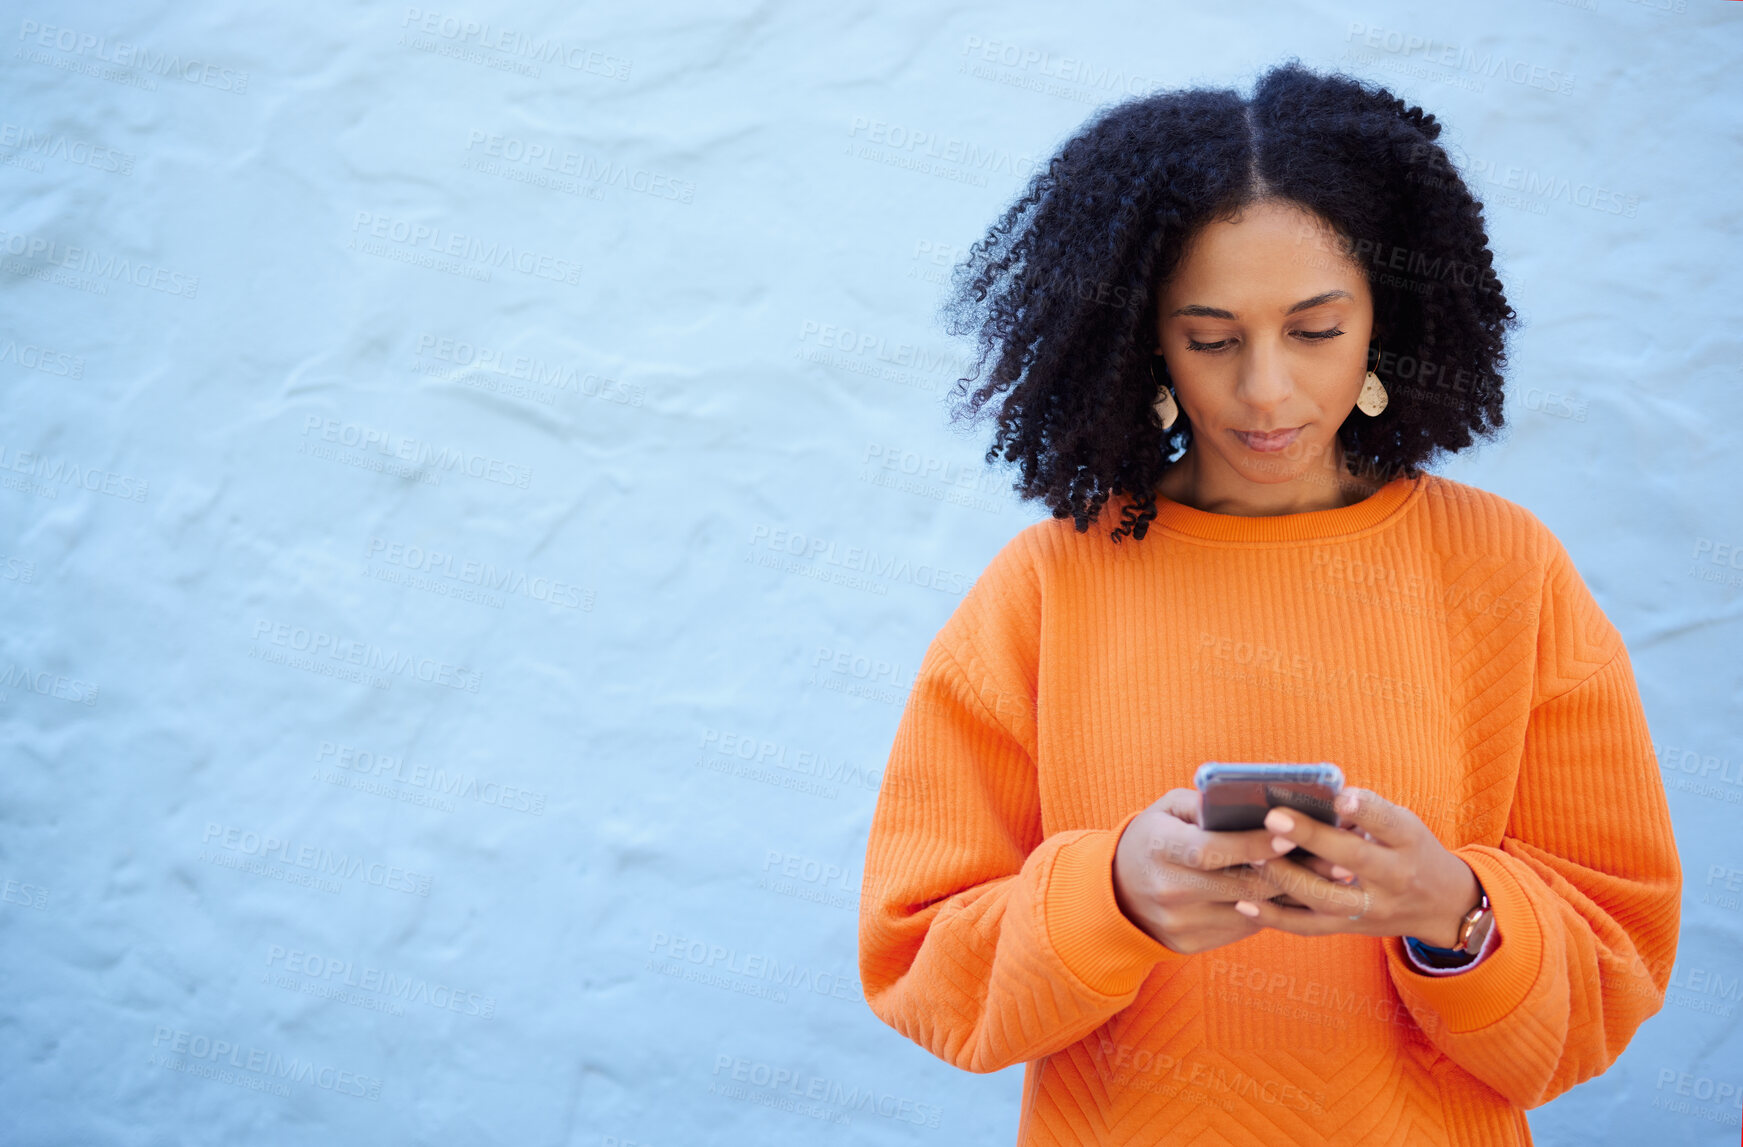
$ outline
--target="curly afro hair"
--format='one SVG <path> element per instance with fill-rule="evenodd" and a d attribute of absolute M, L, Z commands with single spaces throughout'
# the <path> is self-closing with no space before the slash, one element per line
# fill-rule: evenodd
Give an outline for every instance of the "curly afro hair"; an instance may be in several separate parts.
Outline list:
<path fill-rule="evenodd" d="M 1156 483 L 1192 440 L 1185 413 L 1165 432 L 1155 413 L 1157 298 L 1198 229 L 1262 200 L 1291 202 L 1332 224 L 1341 244 L 1331 256 L 1358 260 L 1373 292 L 1376 339 L 1368 356 L 1392 398 L 1380 417 L 1349 417 L 1338 431 L 1349 471 L 1413 476 L 1431 459 L 1495 434 L 1503 420 L 1504 338 L 1518 320 L 1501 291 L 1478 202 L 1438 143 L 1441 123 L 1387 91 L 1342 74 L 1319 75 L 1291 59 L 1259 77 L 1250 100 L 1226 89 L 1169 90 L 1103 109 L 1065 143 L 953 271 L 953 288 L 943 313 L 950 334 L 978 336 L 973 366 L 955 385 L 953 419 L 975 421 L 1000 393 L 995 440 L 985 457 L 1019 464 L 1014 489 L 1085 531 L 1112 494 L 1128 495 L 1128 507 L 1112 537 L 1142 539 L 1156 512 Z"/>

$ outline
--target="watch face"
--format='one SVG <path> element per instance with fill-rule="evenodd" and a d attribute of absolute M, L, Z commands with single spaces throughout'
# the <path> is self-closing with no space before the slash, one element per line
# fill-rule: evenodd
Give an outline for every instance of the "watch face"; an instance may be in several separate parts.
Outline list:
<path fill-rule="evenodd" d="M 1493 911 L 1486 906 L 1473 911 L 1474 919 L 1469 926 L 1467 935 L 1462 948 L 1468 954 L 1474 956 L 1480 952 L 1494 924 Z"/>

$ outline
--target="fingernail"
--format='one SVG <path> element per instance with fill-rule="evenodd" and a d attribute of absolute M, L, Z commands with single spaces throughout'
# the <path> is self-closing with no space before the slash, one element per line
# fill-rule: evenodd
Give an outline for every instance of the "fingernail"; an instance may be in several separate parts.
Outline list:
<path fill-rule="evenodd" d="M 1295 823 L 1289 815 L 1281 810 L 1273 809 L 1267 815 L 1264 822 L 1266 826 L 1275 832 L 1288 832 L 1293 830 Z"/>
<path fill-rule="evenodd" d="M 1355 793 L 1347 792 L 1340 794 L 1337 803 L 1338 811 L 1352 815 L 1358 808 L 1359 800 Z"/>
<path fill-rule="evenodd" d="M 1255 917 L 1259 914 L 1259 910 L 1257 906 L 1247 901 L 1239 901 L 1234 904 L 1236 911 L 1250 918 Z"/>
<path fill-rule="evenodd" d="M 1273 838 L 1272 845 L 1275 851 L 1279 853 L 1283 853 L 1292 850 L 1295 846 L 1294 842 L 1284 837 L 1278 836 Z"/>
<path fill-rule="evenodd" d="M 1334 864 L 1331 870 L 1333 878 L 1339 880 L 1346 880 L 1353 877 L 1353 873 L 1343 866 Z"/>

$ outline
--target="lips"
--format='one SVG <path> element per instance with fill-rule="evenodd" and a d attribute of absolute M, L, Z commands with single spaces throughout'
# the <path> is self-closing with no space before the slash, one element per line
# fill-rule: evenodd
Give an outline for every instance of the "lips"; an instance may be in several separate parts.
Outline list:
<path fill-rule="evenodd" d="M 1237 436 L 1248 448 L 1258 452 L 1275 452 L 1284 449 L 1294 441 L 1302 428 L 1298 427 L 1266 433 L 1257 433 L 1234 431 Z"/>

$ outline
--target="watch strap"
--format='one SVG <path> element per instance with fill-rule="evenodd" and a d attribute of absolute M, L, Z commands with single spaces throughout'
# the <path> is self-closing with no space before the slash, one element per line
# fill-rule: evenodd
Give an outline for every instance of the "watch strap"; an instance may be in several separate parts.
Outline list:
<path fill-rule="evenodd" d="M 1473 962 L 1477 957 L 1461 948 L 1441 948 L 1425 944 L 1414 937 L 1406 936 L 1404 940 L 1414 954 L 1432 966 L 1456 966 Z"/>

